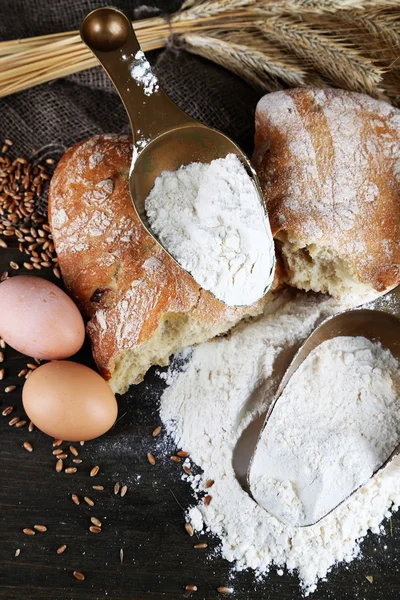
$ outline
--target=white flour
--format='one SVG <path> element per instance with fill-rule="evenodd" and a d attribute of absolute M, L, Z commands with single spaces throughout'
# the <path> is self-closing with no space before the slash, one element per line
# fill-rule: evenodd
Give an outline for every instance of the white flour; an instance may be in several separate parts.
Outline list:
<path fill-rule="evenodd" d="M 277 403 L 262 434 L 251 469 L 250 484 L 253 496 L 260 505 L 289 525 L 308 525 L 316 522 L 334 508 L 355 489 L 368 480 L 376 469 L 384 463 L 400 440 L 400 365 L 389 351 L 362 337 L 337 337 L 322 344 L 313 351 L 295 373 Z"/>
<path fill-rule="evenodd" d="M 151 96 L 150 95 L 158 91 L 159 87 L 158 80 L 152 71 L 149 63 L 146 58 L 145 53 L 141 50 L 136 53 L 130 68 L 131 76 L 135 81 L 143 86 L 145 95 Z"/>
<path fill-rule="evenodd" d="M 380 524 L 400 503 L 400 462 L 395 460 L 347 501 L 316 525 L 305 528 L 289 527 L 256 504 L 238 483 L 232 465 L 232 456 L 235 445 L 242 431 L 260 412 L 264 411 L 276 388 L 276 384 L 271 377 L 273 364 L 283 350 L 292 346 L 305 337 L 322 315 L 331 313 L 338 309 L 329 301 L 320 302 L 311 297 L 299 296 L 296 301 L 282 302 L 276 313 L 246 325 L 239 326 L 230 337 L 218 339 L 195 348 L 185 371 L 177 375 L 171 367 L 167 380 L 171 385 L 163 394 L 161 405 L 161 417 L 177 445 L 190 453 L 190 459 L 205 471 L 197 478 L 184 476 L 201 495 L 206 491 L 212 498 L 209 505 L 205 506 L 202 498 L 187 512 L 196 530 L 207 529 L 220 537 L 222 555 L 234 564 L 235 570 L 254 569 L 258 577 L 266 576 L 271 567 L 297 571 L 305 593 L 314 592 L 318 580 L 325 577 L 330 568 L 337 562 L 349 562 L 360 554 L 359 543 L 369 530 L 380 534 Z M 210 479 L 215 481 L 212 487 L 205 490 L 205 482 Z"/>
<path fill-rule="evenodd" d="M 261 298 L 272 282 L 274 267 L 274 245 L 268 220 L 260 203 L 256 188 L 238 157 L 232 153 L 223 158 L 215 160 L 209 164 L 192 163 L 173 172 L 165 171 L 157 179 L 146 201 L 146 210 L 150 225 L 162 242 L 183 268 L 187 270 L 201 286 L 229 305 L 249 305 Z"/>

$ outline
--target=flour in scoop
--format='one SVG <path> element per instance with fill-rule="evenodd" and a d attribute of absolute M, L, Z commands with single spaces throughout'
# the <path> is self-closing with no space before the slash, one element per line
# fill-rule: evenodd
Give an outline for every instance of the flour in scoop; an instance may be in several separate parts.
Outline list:
<path fill-rule="evenodd" d="M 253 496 L 260 505 L 287 524 L 298 526 L 308 525 L 318 521 L 369 479 L 372 475 L 387 459 L 400 441 L 400 364 L 389 351 L 363 337 L 336 337 L 323 343 L 312 351 L 292 377 L 276 404 L 259 442 L 250 473 L 250 484 Z"/>
<path fill-rule="evenodd" d="M 183 268 L 189 272 L 200 286 L 212 292 L 216 297 L 229 305 L 249 305 L 260 299 L 272 284 L 275 260 L 273 240 L 268 219 L 259 199 L 257 189 L 237 155 L 229 154 L 224 158 L 213 160 L 210 164 L 192 163 L 175 171 L 164 171 L 155 181 L 154 186 L 146 200 L 146 212 L 152 229 L 165 247 Z"/>

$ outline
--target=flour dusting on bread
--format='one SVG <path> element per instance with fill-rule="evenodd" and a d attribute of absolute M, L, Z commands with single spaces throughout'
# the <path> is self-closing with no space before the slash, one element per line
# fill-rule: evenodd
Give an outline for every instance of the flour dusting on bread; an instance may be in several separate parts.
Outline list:
<path fill-rule="evenodd" d="M 273 232 L 280 245 L 287 269 L 287 280 L 291 285 L 308 290 L 328 292 L 339 299 L 349 295 L 365 296 L 371 293 L 382 292 L 397 284 L 400 264 L 400 111 L 387 104 L 364 95 L 331 89 L 295 89 L 268 94 L 262 98 L 257 107 L 254 163 L 259 175 L 269 212 Z"/>
<path fill-rule="evenodd" d="M 229 308 L 201 289 L 193 279 L 178 267 L 149 235 L 138 220 L 130 200 L 128 180 L 133 147 L 126 136 L 103 135 L 81 142 L 68 151 L 58 165 L 52 180 L 49 196 L 49 217 L 64 283 L 89 320 L 87 329 L 96 362 L 103 376 L 109 380 L 114 391 L 123 393 L 131 383 L 139 382 L 152 364 L 166 365 L 171 354 L 187 346 L 207 340 L 230 329 L 243 318 L 260 314 L 270 295 L 251 307 Z"/>

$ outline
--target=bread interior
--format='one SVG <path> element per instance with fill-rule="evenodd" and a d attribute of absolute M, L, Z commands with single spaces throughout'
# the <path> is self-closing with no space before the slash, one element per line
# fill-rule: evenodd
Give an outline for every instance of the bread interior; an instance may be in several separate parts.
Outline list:
<path fill-rule="evenodd" d="M 115 362 L 110 385 L 115 393 L 124 393 L 131 384 L 139 383 L 151 365 L 167 366 L 170 356 L 186 347 L 206 341 L 232 328 L 240 319 L 206 324 L 194 319 L 189 313 L 169 313 L 163 316 L 157 329 L 151 338 L 136 348 L 124 352 Z M 262 311 L 261 307 L 258 312 Z"/>
<path fill-rule="evenodd" d="M 289 239 L 286 233 L 280 232 L 277 236 L 278 242 L 284 262 L 287 276 L 287 283 L 297 288 L 317 292 L 327 293 L 337 299 L 349 299 L 353 297 L 365 298 L 375 291 L 372 287 L 360 282 L 354 270 L 350 264 L 335 254 L 330 248 L 314 244 L 302 245 Z"/>

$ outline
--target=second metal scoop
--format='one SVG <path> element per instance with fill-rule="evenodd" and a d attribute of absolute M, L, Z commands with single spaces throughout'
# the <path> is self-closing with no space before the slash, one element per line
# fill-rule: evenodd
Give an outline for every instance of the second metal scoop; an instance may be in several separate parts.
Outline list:
<path fill-rule="evenodd" d="M 154 185 L 155 179 L 164 171 L 174 171 L 193 162 L 209 163 L 215 159 L 226 157 L 229 153 L 237 155 L 249 174 L 256 189 L 262 208 L 266 212 L 261 189 L 255 171 L 247 157 L 235 143 L 225 135 L 200 123 L 185 113 L 166 95 L 157 82 L 143 54 L 130 21 L 124 13 L 112 7 L 107 7 L 94 10 L 86 16 L 81 25 L 80 33 L 83 41 L 95 55 L 113 82 L 124 104 L 130 121 L 135 149 L 130 175 L 130 192 L 135 211 L 147 231 L 164 249 L 176 263 L 175 257 L 171 255 L 152 230 L 145 213 L 145 201 Z M 143 74 L 141 78 L 132 76 L 132 68 Z M 151 77 L 155 83 L 146 86 L 146 79 L 151 82 Z"/>
<path fill-rule="evenodd" d="M 298 348 L 278 358 L 274 365 L 274 375 L 281 380 L 277 391 L 266 412 L 255 420 L 244 430 L 235 447 L 233 457 L 233 466 L 237 477 L 242 486 L 251 494 L 250 475 L 252 464 L 262 433 L 267 426 L 270 416 L 274 410 L 279 410 L 279 400 L 285 388 L 292 376 L 312 351 L 324 341 L 340 336 L 362 336 L 379 343 L 390 351 L 396 359 L 400 361 L 400 285 L 390 292 L 367 305 L 374 309 L 361 307 L 357 309 L 345 311 L 324 320 Z M 375 472 L 372 476 L 379 472 L 396 456 L 400 453 L 400 443 L 387 459 Z M 298 526 L 310 526 L 316 522 L 307 522 Z M 284 521 L 280 515 L 274 515 Z M 331 507 L 330 512 L 338 506 Z M 348 498 L 343 498 L 342 503 Z"/>

